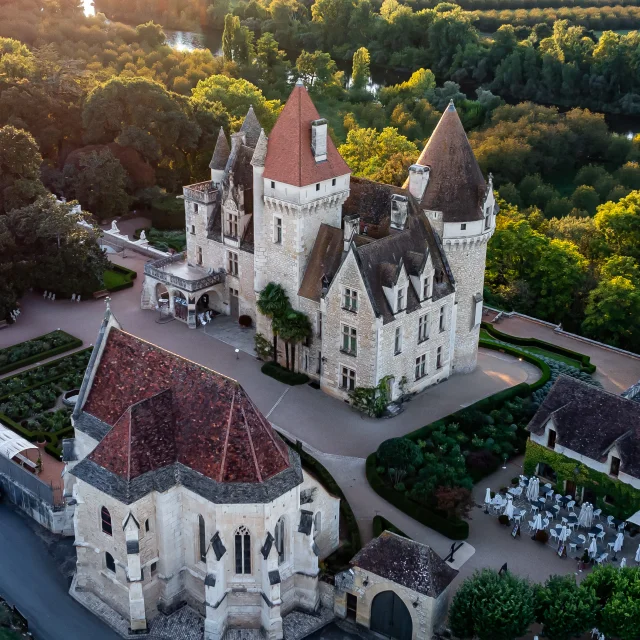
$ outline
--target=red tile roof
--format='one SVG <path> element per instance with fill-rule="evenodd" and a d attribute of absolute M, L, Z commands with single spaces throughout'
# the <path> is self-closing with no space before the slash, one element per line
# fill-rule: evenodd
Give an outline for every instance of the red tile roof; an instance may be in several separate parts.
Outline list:
<path fill-rule="evenodd" d="M 261 482 L 289 468 L 289 457 L 287 448 L 236 381 L 162 349 L 118 329 L 111 328 L 84 407 L 85 411 L 113 427 L 88 458 L 120 477 L 130 480 L 149 471 L 178 462 L 218 482 Z"/>
<path fill-rule="evenodd" d="M 295 86 L 268 139 L 267 153 L 263 178 L 297 186 L 305 186 L 350 173 L 350 169 L 338 152 L 331 138 L 327 135 L 327 161 L 316 162 L 311 148 L 311 122 L 320 118 L 318 113 L 305 87 L 301 84 Z"/>

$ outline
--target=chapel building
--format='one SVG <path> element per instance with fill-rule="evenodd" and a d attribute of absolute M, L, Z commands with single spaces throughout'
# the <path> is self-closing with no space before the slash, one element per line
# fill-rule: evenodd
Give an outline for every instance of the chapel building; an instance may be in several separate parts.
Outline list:
<path fill-rule="evenodd" d="M 65 492 L 73 509 L 77 567 L 70 593 L 98 614 L 108 611 L 131 631 L 145 632 L 158 613 L 169 614 L 187 604 L 204 617 L 204 640 L 220 640 L 229 628 L 260 629 L 268 640 L 283 638 L 282 617 L 295 608 L 313 612 L 320 606 L 319 563 L 339 546 L 339 499 L 329 494 L 317 480 L 302 469 L 299 455 L 284 443 L 238 382 L 124 332 L 115 318 L 107 311 L 72 415 L 76 439 L 64 440 Z"/>
<path fill-rule="evenodd" d="M 272 338 L 270 322 L 256 310 L 256 298 L 269 282 L 281 284 L 294 308 L 308 315 L 314 334 L 295 351 L 295 368 L 318 381 L 323 390 L 344 400 L 355 387 L 376 387 L 385 378 L 392 398 L 420 391 L 458 372 L 470 372 L 476 367 L 487 244 L 494 231 L 497 210 L 491 180 L 484 179 L 453 103 L 446 110 L 402 188 L 353 177 L 333 142 L 305 87 L 300 82 L 293 90 L 268 138 L 251 108 L 240 130 L 231 136 L 230 146 L 222 129 L 210 164 L 212 180 L 184 187 L 187 252 L 146 265 L 142 308 L 157 308 L 162 290 L 173 313 L 195 328 L 202 311 L 208 308 L 229 315 L 249 315 L 265 338 Z"/>

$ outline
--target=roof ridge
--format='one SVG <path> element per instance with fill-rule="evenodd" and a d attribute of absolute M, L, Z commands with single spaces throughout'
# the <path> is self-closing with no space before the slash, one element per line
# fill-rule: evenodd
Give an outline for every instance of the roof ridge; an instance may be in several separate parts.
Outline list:
<path fill-rule="evenodd" d="M 626 402 L 631 402 L 635 404 L 639 404 L 631 399 L 623 396 L 614 392 L 608 390 L 603 387 L 599 387 L 591 384 L 583 380 L 574 377 L 565 373 L 560 373 L 556 381 L 557 382 L 560 380 L 567 380 L 571 382 L 577 382 L 582 386 L 589 389 L 595 389 L 600 392 L 611 396 L 619 400 Z"/>
<path fill-rule="evenodd" d="M 253 444 L 253 440 L 247 420 L 245 412 L 241 406 L 241 411 L 243 416 L 244 424 L 248 439 L 253 461 L 258 478 L 259 482 L 262 482 L 262 474 L 261 474 L 255 451 L 255 448 Z"/>
<path fill-rule="evenodd" d="M 223 482 L 226 460 L 226 456 L 228 448 L 228 444 L 234 407 L 235 403 L 236 390 L 234 388 L 233 396 L 231 402 L 231 406 L 229 410 L 227 428 L 225 439 L 225 442 L 223 450 L 223 455 L 220 468 L 219 479 L 220 482 Z"/>

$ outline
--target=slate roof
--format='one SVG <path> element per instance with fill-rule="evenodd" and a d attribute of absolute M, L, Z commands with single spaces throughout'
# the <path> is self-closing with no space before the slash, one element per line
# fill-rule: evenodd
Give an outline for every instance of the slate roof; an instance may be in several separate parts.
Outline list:
<path fill-rule="evenodd" d="M 320 118 L 320 116 L 307 92 L 306 88 L 300 83 L 295 86 L 268 138 L 267 152 L 265 161 L 264 178 L 296 186 L 304 186 L 351 173 L 349 168 L 338 152 L 331 138 L 327 134 L 327 160 L 316 163 L 311 146 L 311 122 Z"/>
<path fill-rule="evenodd" d="M 416 163 L 430 168 L 430 177 L 421 201 L 422 209 L 442 211 L 444 222 L 469 222 L 483 219 L 482 205 L 487 191 L 487 185 L 473 152 L 453 102 L 451 102 L 445 111 Z"/>
<path fill-rule="evenodd" d="M 219 133 L 213 155 L 209 165 L 210 168 L 214 170 L 224 170 L 230 154 L 230 148 L 226 136 L 222 127 L 219 128 Z"/>
<path fill-rule="evenodd" d="M 321 223 L 305 272 L 299 291 L 300 296 L 319 302 L 322 294 L 322 279 L 325 275 L 330 282 L 338 271 L 342 258 L 344 245 L 342 229 Z"/>
<path fill-rule="evenodd" d="M 239 131 L 245 134 L 246 145 L 252 148 L 255 148 L 261 133 L 262 128 L 255 113 L 252 105 L 251 105 Z"/>
<path fill-rule="evenodd" d="M 568 376 L 560 375 L 527 427 L 530 432 L 539 435 L 544 433 L 547 422 L 552 418 L 556 429 L 556 444 L 596 461 L 605 461 L 610 449 L 618 442 L 617 450 L 620 454 L 620 471 L 636 478 L 640 478 L 640 404 Z"/>
<path fill-rule="evenodd" d="M 370 542 L 355 555 L 350 564 L 427 596 L 437 598 L 455 578 L 458 572 L 445 563 L 429 546 L 386 531 Z"/>
<path fill-rule="evenodd" d="M 128 483 L 148 473 L 179 463 L 219 483 L 260 483 L 290 468 L 290 452 L 238 383 L 233 380 L 115 328 L 110 328 L 83 411 L 101 422 L 113 427 L 87 459 Z"/>

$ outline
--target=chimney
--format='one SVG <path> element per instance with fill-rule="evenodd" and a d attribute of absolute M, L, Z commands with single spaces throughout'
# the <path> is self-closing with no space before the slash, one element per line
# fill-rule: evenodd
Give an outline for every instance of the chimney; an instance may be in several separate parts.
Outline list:
<path fill-rule="evenodd" d="M 390 225 L 392 229 L 403 230 L 405 226 L 408 215 L 408 198 L 405 196 L 393 194 L 391 198 L 391 218 Z"/>
<path fill-rule="evenodd" d="M 409 166 L 409 191 L 417 200 L 421 200 L 429 179 L 430 169 L 429 167 L 417 164 Z"/>
<path fill-rule="evenodd" d="M 344 216 L 344 234 L 343 238 L 344 242 L 344 252 L 348 251 L 351 241 L 354 235 L 358 234 L 359 230 L 360 223 L 360 219 L 358 215 Z"/>
<path fill-rule="evenodd" d="M 327 160 L 327 123 L 326 119 L 318 119 L 311 122 L 312 132 L 312 136 L 311 143 L 314 156 L 316 162 L 319 162 Z"/>

